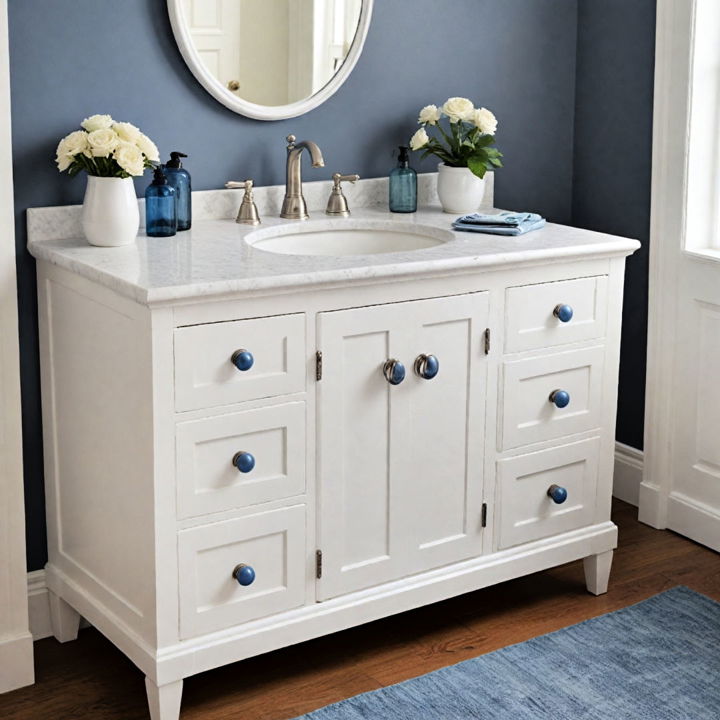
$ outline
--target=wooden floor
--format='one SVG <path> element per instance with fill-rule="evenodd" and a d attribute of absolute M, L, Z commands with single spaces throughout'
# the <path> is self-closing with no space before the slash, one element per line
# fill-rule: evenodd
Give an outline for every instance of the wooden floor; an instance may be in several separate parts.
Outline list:
<path fill-rule="evenodd" d="M 284 720 L 356 694 L 391 684 L 632 604 L 680 583 L 720 601 L 720 555 L 668 531 L 657 531 L 636 522 L 636 508 L 616 501 L 613 518 L 620 528 L 619 548 L 615 556 L 609 594 L 595 598 L 585 592 L 581 561 L 366 625 L 195 676 L 185 681 L 182 720 Z M 8 720 L 148 720 L 142 674 L 94 629 L 83 630 L 77 641 L 61 645 L 51 638 L 35 643 L 37 683 L 33 686 L 0 696 L 0 719 Z"/>

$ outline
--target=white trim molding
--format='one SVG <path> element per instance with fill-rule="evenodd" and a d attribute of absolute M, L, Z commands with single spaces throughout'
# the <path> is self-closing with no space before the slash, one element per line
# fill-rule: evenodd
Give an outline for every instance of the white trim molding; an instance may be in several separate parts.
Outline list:
<path fill-rule="evenodd" d="M 711 489 L 717 476 L 712 453 L 702 460 L 717 433 L 718 418 L 714 398 L 703 390 L 715 386 L 713 360 L 708 361 L 702 343 L 716 338 L 716 330 L 705 328 L 700 319 L 708 307 L 717 316 L 720 297 L 717 292 L 719 248 L 720 153 L 717 135 L 718 99 L 720 95 L 720 8 L 716 0 L 657 0 L 657 16 L 649 296 L 647 370 L 644 447 L 646 456 L 639 500 L 639 520 L 657 528 L 669 528 L 717 550 L 720 549 L 720 510 Z M 703 357 L 705 366 L 696 360 Z"/>
<path fill-rule="evenodd" d="M 22 457 L 18 324 L 17 309 L 10 97 L 9 46 L 7 0 L 0 0 L 0 118 L 0 273 L 0 692 L 5 692 L 34 682 L 32 637 L 29 632 L 27 598 L 25 587 L 26 560 Z"/>

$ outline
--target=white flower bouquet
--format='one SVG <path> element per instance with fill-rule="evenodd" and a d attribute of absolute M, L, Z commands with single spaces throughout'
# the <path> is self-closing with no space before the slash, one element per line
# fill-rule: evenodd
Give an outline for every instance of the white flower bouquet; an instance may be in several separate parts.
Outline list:
<path fill-rule="evenodd" d="M 82 129 L 72 132 L 61 140 L 56 150 L 56 163 L 60 172 L 67 171 L 70 176 L 75 176 L 81 171 L 86 171 L 88 175 L 97 177 L 128 178 L 132 176 L 141 176 L 147 168 L 160 161 L 158 149 L 154 143 L 135 126 L 127 122 L 115 122 L 110 115 L 94 115 L 81 122 Z"/>
<path fill-rule="evenodd" d="M 449 98 L 439 109 L 436 105 L 427 105 L 420 112 L 418 121 L 422 126 L 412 137 L 409 144 L 413 151 L 424 150 L 422 158 L 432 154 L 438 157 L 447 166 L 459 168 L 467 168 L 476 176 L 482 179 L 488 170 L 502 167 L 502 153 L 494 146 L 497 120 L 494 114 L 486 108 L 476 108 L 469 99 L 458 97 Z M 436 129 L 438 136 L 431 136 L 428 132 L 429 128 Z M 441 126 L 444 117 L 447 124 L 447 130 Z"/>

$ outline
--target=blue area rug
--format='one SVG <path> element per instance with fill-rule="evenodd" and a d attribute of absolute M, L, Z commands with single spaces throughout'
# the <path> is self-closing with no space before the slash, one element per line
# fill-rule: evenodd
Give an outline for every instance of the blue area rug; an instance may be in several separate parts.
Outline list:
<path fill-rule="evenodd" d="M 357 696 L 300 717 L 295 720 L 566 720 L 720 720 L 720 604 L 685 587 L 677 587 L 633 606 L 382 689 Z"/>

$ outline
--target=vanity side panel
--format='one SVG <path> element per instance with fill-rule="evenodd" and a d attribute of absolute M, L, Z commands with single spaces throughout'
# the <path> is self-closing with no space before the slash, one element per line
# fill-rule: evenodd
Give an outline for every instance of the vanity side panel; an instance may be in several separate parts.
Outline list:
<path fill-rule="evenodd" d="M 594 519 L 596 523 L 603 522 L 610 519 L 611 512 L 613 481 L 615 462 L 615 441 L 619 372 L 625 268 L 625 256 L 609 260 L 607 307 L 607 324 L 601 423 L 602 433 L 602 444 L 599 462 L 597 494 Z"/>
<path fill-rule="evenodd" d="M 48 586 L 62 596 L 67 585 L 77 599 L 70 604 L 88 604 L 117 619 L 117 624 L 128 632 L 152 642 L 154 632 L 153 445 L 151 345 L 148 339 L 149 311 L 100 287 L 41 261 L 38 265 L 39 316 L 49 558 Z M 93 623 L 91 608 L 77 607 Z"/>

